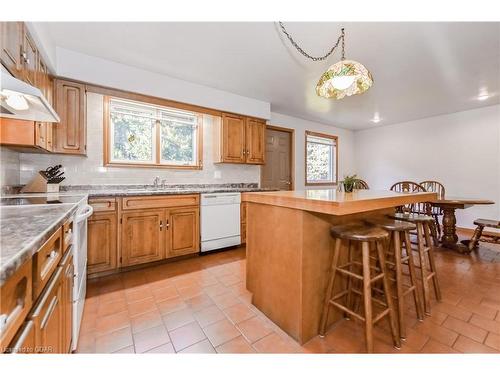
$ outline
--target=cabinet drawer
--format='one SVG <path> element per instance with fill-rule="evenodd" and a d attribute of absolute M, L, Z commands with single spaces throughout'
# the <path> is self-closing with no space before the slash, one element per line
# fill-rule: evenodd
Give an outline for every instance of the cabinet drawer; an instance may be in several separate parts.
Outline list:
<path fill-rule="evenodd" d="M 8 351 L 9 353 L 20 354 L 27 354 L 34 353 L 36 345 L 35 330 L 33 321 L 28 321 L 20 328 L 18 333 L 12 342 L 9 346 Z"/>
<path fill-rule="evenodd" d="M 115 211 L 116 209 L 116 199 L 114 198 L 94 198 L 96 199 L 91 199 L 90 198 L 89 203 L 93 208 L 94 212 L 98 212 Z"/>
<path fill-rule="evenodd" d="M 61 282 L 63 271 L 63 267 L 58 267 L 50 279 L 46 288 L 40 297 L 29 318 L 34 323 L 36 348 L 37 353 L 62 353 L 63 329 L 62 292 Z"/>
<path fill-rule="evenodd" d="M 58 264 L 62 256 L 62 228 L 59 228 L 49 239 L 34 256 L 33 275 L 33 289 L 34 299 L 36 299 L 47 283 Z"/>
<path fill-rule="evenodd" d="M 199 194 L 193 194 L 191 195 L 182 195 L 160 196 L 146 196 L 128 197 L 122 198 L 122 209 L 125 210 L 139 209 L 158 208 L 162 208 L 177 207 L 186 206 L 199 205 Z"/>
<path fill-rule="evenodd" d="M 69 219 L 63 226 L 63 231 L 62 235 L 63 239 L 63 247 L 62 251 L 63 253 L 73 244 L 74 234 L 73 236 L 74 230 L 74 226 L 73 219 Z"/>
<path fill-rule="evenodd" d="M 3 351 L 12 339 L 19 328 L 22 324 L 32 305 L 32 260 L 26 262 L 1 286 L 0 293 L 0 313 L 1 317 L 0 326 L 0 346 Z"/>

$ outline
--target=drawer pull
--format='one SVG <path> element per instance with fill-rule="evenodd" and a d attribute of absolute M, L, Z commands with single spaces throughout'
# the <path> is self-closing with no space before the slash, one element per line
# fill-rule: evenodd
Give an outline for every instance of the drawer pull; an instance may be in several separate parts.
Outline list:
<path fill-rule="evenodd" d="M 44 329 L 54 310 L 58 302 L 58 297 L 56 296 L 58 295 L 54 296 L 51 302 L 47 311 L 47 313 L 42 320 L 41 326 L 41 329 Z"/>
<path fill-rule="evenodd" d="M 23 310 L 25 306 L 26 295 L 27 291 L 27 283 L 28 281 L 26 277 L 23 277 L 16 286 L 15 294 L 16 298 L 16 305 L 9 314 L 4 314 L 0 315 L 0 334 L 2 334 L 8 327 L 11 322 L 16 320 L 16 319 Z"/>
<path fill-rule="evenodd" d="M 58 254 L 59 253 L 55 250 L 53 250 L 46 256 L 52 259 L 56 258 Z"/>

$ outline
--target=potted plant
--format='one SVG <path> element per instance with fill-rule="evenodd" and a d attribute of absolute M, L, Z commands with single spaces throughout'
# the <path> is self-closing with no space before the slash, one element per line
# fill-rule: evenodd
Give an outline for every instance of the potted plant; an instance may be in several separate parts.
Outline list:
<path fill-rule="evenodd" d="M 345 176 L 343 181 L 340 182 L 343 184 L 344 190 L 347 194 L 348 193 L 352 192 L 355 186 L 357 181 L 359 181 L 356 174 L 350 176 L 349 175 Z"/>

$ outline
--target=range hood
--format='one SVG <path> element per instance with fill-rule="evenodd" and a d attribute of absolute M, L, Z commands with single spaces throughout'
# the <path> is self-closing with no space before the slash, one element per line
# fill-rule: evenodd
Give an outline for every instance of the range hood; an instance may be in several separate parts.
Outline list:
<path fill-rule="evenodd" d="M 0 71 L 0 117 L 41 122 L 60 122 L 60 118 L 48 102 L 39 89 L 13 77 L 4 71 Z"/>

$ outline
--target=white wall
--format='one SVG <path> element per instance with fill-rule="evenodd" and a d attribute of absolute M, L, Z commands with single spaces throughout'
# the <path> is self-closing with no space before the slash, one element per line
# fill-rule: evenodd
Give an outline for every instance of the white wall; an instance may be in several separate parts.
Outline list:
<path fill-rule="evenodd" d="M 374 189 L 387 189 L 395 182 L 402 180 L 420 181 L 425 180 L 437 180 L 444 184 L 448 196 L 490 199 L 497 203 L 491 206 L 475 206 L 465 210 L 457 210 L 457 224 L 461 227 L 473 227 L 473 220 L 479 218 L 500 219 L 500 105 L 495 105 L 474 110 L 466 111 L 355 132 L 354 141 L 356 172 Z"/>
<path fill-rule="evenodd" d="M 305 134 L 306 130 L 319 132 L 338 136 L 339 150 L 339 168 L 338 175 L 340 180 L 347 174 L 352 174 L 354 170 L 354 151 L 353 147 L 354 133 L 349 130 L 338 128 L 332 126 L 306 120 L 272 112 L 268 124 L 278 126 L 295 129 L 295 190 L 301 190 L 305 189 Z M 308 189 L 316 189 L 317 187 L 307 186 Z"/>
<path fill-rule="evenodd" d="M 186 103 L 266 119 L 270 118 L 270 103 L 242 96 L 224 91 L 159 74 L 122 64 L 57 47 L 57 75 L 99 85 L 153 96 Z"/>
<path fill-rule="evenodd" d="M 150 168 L 131 168 L 103 167 L 103 98 L 101 94 L 87 93 L 87 157 L 78 156 L 33 154 L 20 154 L 20 181 L 23 185 L 28 182 L 38 170 L 44 169 L 51 165 L 60 164 L 64 166 L 66 179 L 62 184 L 69 185 L 94 184 L 143 184 L 152 183 L 155 176 L 166 179 L 168 183 L 260 183 L 260 167 L 251 165 L 214 164 L 213 160 L 211 116 L 204 116 L 203 149 L 204 166 L 202 170 L 181 170 Z M 222 174 L 220 179 L 214 179 L 214 171 L 218 171 Z"/>

